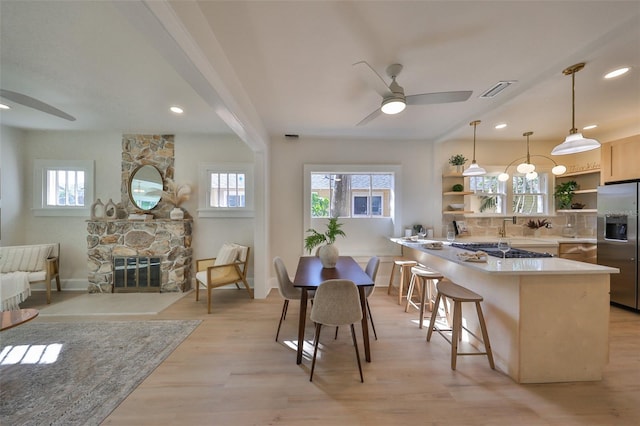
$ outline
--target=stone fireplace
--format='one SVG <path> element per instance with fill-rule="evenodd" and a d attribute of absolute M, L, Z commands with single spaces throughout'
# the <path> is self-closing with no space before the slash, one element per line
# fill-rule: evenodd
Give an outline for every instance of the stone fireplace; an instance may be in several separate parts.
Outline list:
<path fill-rule="evenodd" d="M 148 221 L 125 220 L 89 221 L 87 226 L 88 234 L 87 240 L 88 246 L 89 286 L 89 292 L 111 292 L 113 288 L 113 256 L 138 256 L 159 257 L 161 261 L 161 277 L 160 292 L 176 292 L 185 291 L 190 288 L 192 255 L 191 243 L 192 233 L 192 219 L 176 220 L 160 219 Z"/>
<path fill-rule="evenodd" d="M 185 211 L 185 219 L 177 220 L 169 220 L 169 212 L 173 206 L 161 200 L 156 208 L 150 212 L 154 218 L 150 220 L 130 220 L 128 215 L 140 212 L 129 198 L 129 179 L 134 169 L 140 165 L 153 165 L 161 172 L 166 190 L 167 180 L 173 179 L 174 155 L 174 140 L 172 135 L 123 135 L 122 144 L 122 164 L 121 201 L 118 206 L 118 213 L 116 218 L 97 218 L 87 221 L 88 268 L 89 292 L 112 292 L 114 288 L 114 257 L 130 257 L 134 258 L 145 257 L 158 258 L 160 265 L 160 292 L 176 292 L 185 291 L 190 288 L 192 255 L 191 243 L 193 222 Z"/>

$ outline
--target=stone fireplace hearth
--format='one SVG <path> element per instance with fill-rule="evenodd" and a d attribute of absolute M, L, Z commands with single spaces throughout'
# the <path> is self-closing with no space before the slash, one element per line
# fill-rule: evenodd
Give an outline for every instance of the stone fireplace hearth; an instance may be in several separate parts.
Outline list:
<path fill-rule="evenodd" d="M 92 293 L 101 292 L 111 292 L 113 288 L 113 256 L 138 256 L 157 257 L 161 258 L 161 277 L 160 292 L 176 292 L 185 291 L 190 288 L 192 255 L 191 243 L 192 235 L 192 220 L 172 220 L 160 219 L 149 221 L 124 220 L 104 220 L 87 222 L 88 235 L 87 239 L 88 249 L 89 286 L 88 291 Z"/>

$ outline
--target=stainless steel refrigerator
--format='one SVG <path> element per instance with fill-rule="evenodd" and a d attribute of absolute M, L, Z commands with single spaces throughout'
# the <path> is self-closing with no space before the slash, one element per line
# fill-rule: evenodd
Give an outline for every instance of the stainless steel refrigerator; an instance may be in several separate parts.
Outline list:
<path fill-rule="evenodd" d="M 611 283 L 610 300 L 614 303 L 640 311 L 640 303 L 638 275 L 639 270 L 638 255 L 638 204 L 640 197 L 640 183 L 635 181 L 630 183 L 618 183 L 598 187 L 597 207 L 598 211 L 597 222 L 597 258 L 599 264 L 619 268 L 621 273 L 611 275 Z"/>

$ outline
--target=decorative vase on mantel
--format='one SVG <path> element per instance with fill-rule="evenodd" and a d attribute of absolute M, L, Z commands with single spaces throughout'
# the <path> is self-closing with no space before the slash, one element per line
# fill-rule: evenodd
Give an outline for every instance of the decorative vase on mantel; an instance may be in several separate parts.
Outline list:
<path fill-rule="evenodd" d="M 170 219 L 175 220 L 180 220 L 184 219 L 184 211 L 179 207 L 174 207 L 170 212 Z"/>
<path fill-rule="evenodd" d="M 318 255 L 323 266 L 323 268 L 335 268 L 339 255 L 338 249 L 335 245 L 331 244 L 327 244 L 321 247 L 318 251 Z"/>

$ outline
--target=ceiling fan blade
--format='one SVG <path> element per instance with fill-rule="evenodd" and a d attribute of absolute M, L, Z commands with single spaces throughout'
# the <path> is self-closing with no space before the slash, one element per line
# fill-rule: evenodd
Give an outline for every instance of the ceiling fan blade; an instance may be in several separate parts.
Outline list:
<path fill-rule="evenodd" d="M 357 126 L 360 126 L 365 125 L 376 118 L 380 115 L 382 114 L 380 108 L 378 108 L 375 110 L 370 114 L 358 123 L 357 122 Z"/>
<path fill-rule="evenodd" d="M 420 94 L 406 96 L 406 101 L 408 105 L 422 105 L 457 102 L 460 102 L 468 100 L 472 93 L 472 91 L 452 91 L 448 92 L 439 92 Z"/>
<path fill-rule="evenodd" d="M 49 114 L 71 121 L 75 121 L 76 118 L 50 105 L 29 96 L 8 90 L 0 89 L 0 96 L 14 102 L 43 112 Z"/>
<path fill-rule="evenodd" d="M 361 79 L 371 88 L 384 98 L 392 95 L 391 91 L 389 87 L 382 77 L 365 61 L 361 61 L 353 64 L 359 74 Z"/>

